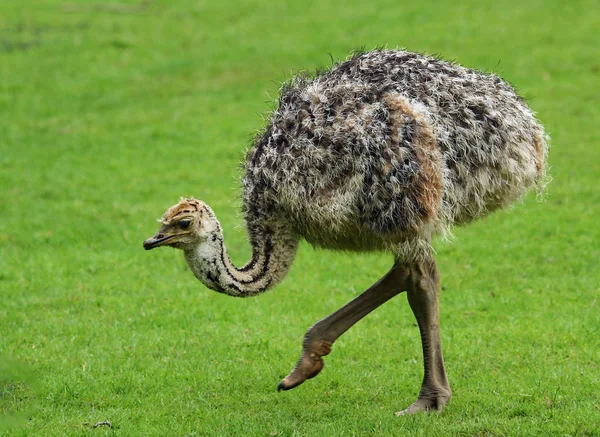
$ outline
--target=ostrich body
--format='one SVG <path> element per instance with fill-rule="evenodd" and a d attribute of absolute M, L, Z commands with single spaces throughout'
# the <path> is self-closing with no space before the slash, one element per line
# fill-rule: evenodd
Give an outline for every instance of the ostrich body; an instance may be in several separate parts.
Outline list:
<path fill-rule="evenodd" d="M 356 55 L 314 78 L 297 77 L 283 87 L 278 105 L 263 133 L 257 136 L 247 155 L 243 183 L 243 210 L 253 258 L 241 268 L 234 267 L 227 254 L 220 225 L 210 207 L 195 198 L 183 199 L 165 212 L 158 234 L 143 243 L 146 249 L 164 245 L 182 249 L 193 274 L 209 288 L 236 297 L 253 296 L 277 285 L 288 272 L 301 238 L 321 248 L 356 251 L 388 251 L 394 255 L 394 265 L 383 278 L 350 303 L 314 325 L 305 335 L 302 354 L 294 370 L 279 384 L 279 389 L 288 390 L 317 375 L 334 341 L 360 319 L 404 290 L 420 328 L 424 357 L 424 377 L 417 401 L 399 414 L 442 409 L 451 396 L 443 360 L 439 331 L 439 275 L 430 244 L 433 234 L 445 234 L 455 225 L 462 225 L 512 203 L 543 179 L 547 148 L 544 131 L 522 99 L 502 79 L 424 55 L 396 50 L 378 50 Z"/>

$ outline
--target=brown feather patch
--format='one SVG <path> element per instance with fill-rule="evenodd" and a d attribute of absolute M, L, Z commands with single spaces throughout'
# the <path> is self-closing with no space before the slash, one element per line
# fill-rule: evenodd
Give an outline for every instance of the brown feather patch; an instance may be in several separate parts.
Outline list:
<path fill-rule="evenodd" d="M 397 138 L 400 130 L 406 122 L 406 116 L 415 121 L 417 129 L 413 137 L 412 146 L 420 165 L 420 170 L 415 178 L 412 193 L 418 204 L 422 214 L 421 219 L 427 223 L 437 218 L 438 212 L 441 206 L 441 201 L 443 193 L 442 166 L 442 156 L 437 144 L 436 137 L 431 126 L 422 114 L 418 113 L 405 98 L 397 94 L 388 94 L 383 98 L 390 111 L 390 118 L 392 125 L 393 138 Z"/>
<path fill-rule="evenodd" d="M 181 214 L 188 213 L 192 211 L 200 211 L 203 204 L 202 202 L 194 198 L 182 198 L 178 204 L 174 205 L 167 210 L 163 216 L 161 221 L 166 224 L 172 221 L 176 217 Z"/>
<path fill-rule="evenodd" d="M 542 175 L 544 169 L 546 150 L 545 142 L 542 135 L 539 130 L 535 130 L 533 137 L 533 142 L 535 153 L 535 162 L 536 168 L 538 175 Z"/>

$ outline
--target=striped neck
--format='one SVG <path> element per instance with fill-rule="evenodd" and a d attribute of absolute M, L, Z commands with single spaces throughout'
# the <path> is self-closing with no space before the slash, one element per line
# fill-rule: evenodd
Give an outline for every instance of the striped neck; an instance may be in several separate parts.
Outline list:
<path fill-rule="evenodd" d="M 251 236 L 252 252 L 252 259 L 241 268 L 235 267 L 228 256 L 221 227 L 213 212 L 208 210 L 213 219 L 212 228 L 203 242 L 196 246 L 184 251 L 184 255 L 187 262 L 196 277 L 209 288 L 228 295 L 238 297 L 250 297 L 261 293 L 273 287 L 283 279 L 289 270 L 297 249 L 298 240 L 287 233 L 270 228 Z"/>

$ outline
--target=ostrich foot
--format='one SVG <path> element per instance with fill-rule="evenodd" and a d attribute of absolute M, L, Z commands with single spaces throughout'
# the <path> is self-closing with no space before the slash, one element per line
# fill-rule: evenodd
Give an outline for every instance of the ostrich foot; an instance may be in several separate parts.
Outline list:
<path fill-rule="evenodd" d="M 441 412 L 450 399 L 451 395 L 449 390 L 441 389 L 443 390 L 437 390 L 428 394 L 420 394 L 418 400 L 405 409 L 395 413 L 397 416 L 410 415 L 421 412 L 427 412 L 434 411 Z"/>
<path fill-rule="evenodd" d="M 291 389 L 301 384 L 305 381 L 318 375 L 324 366 L 324 362 L 321 357 L 330 354 L 332 343 L 326 340 L 318 340 L 313 342 L 308 346 L 304 346 L 302 354 L 298 362 L 292 372 L 281 381 L 278 387 L 278 391 Z"/>

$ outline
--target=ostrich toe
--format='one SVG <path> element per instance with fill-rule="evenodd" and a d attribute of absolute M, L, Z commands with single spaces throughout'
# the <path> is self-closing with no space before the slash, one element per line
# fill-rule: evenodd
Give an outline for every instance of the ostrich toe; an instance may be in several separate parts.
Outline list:
<path fill-rule="evenodd" d="M 451 395 L 449 390 L 439 389 L 434 393 L 424 394 L 420 394 L 416 402 L 415 402 L 405 409 L 395 413 L 397 416 L 410 415 L 421 412 L 429 412 L 434 411 L 441 412 L 450 399 Z"/>
<path fill-rule="evenodd" d="M 324 340 L 319 340 L 306 347 L 305 347 L 299 360 L 292 372 L 281 381 L 278 387 L 278 391 L 291 389 L 298 386 L 308 379 L 310 379 L 318 375 L 324 366 L 324 362 L 322 356 L 328 355 L 331 351 L 331 342 Z"/>

